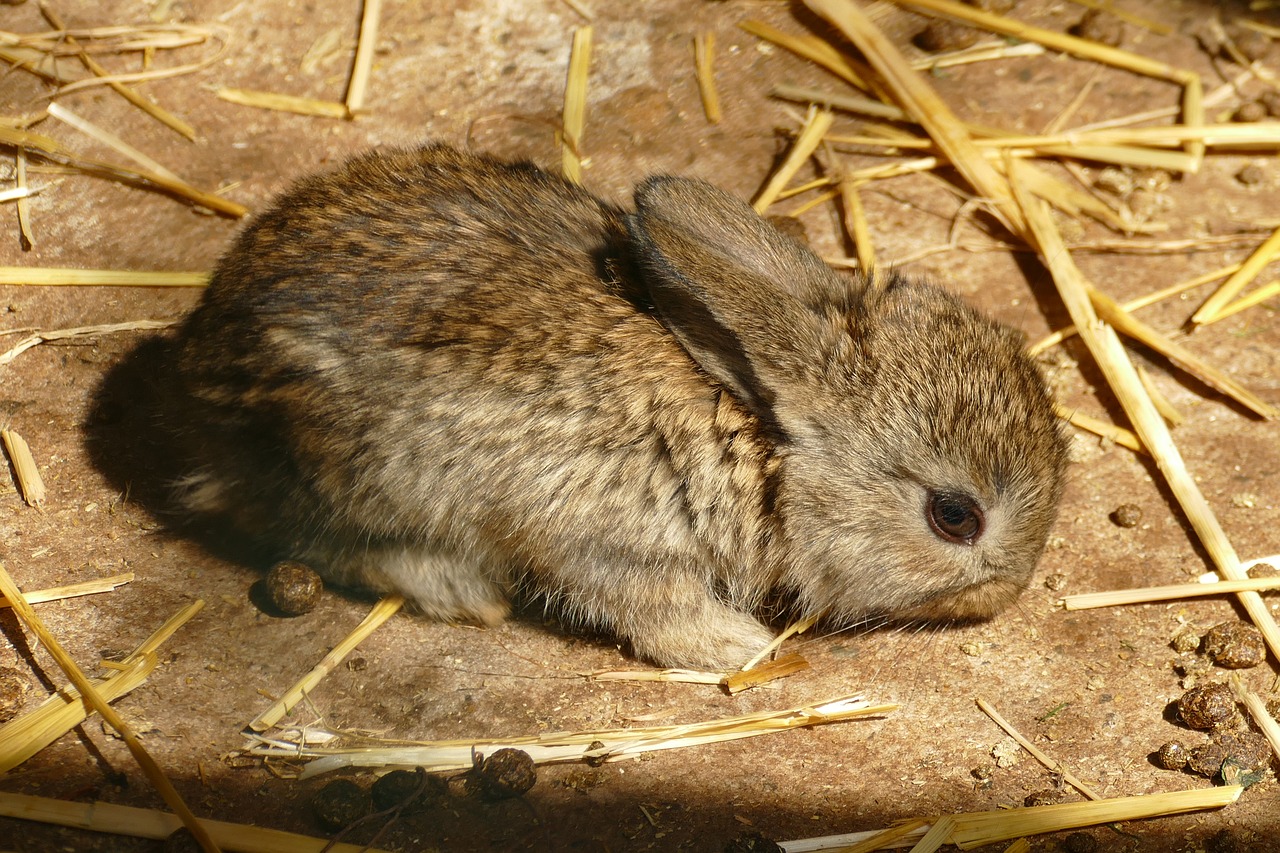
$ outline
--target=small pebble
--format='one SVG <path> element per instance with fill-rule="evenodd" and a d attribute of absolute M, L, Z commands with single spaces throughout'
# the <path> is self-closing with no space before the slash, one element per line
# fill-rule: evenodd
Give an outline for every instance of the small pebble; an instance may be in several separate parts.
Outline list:
<path fill-rule="evenodd" d="M 1110 513 L 1109 517 L 1113 523 L 1122 528 L 1132 528 L 1140 524 L 1143 516 L 1142 510 L 1138 505 L 1126 503 L 1117 507 Z"/>
<path fill-rule="evenodd" d="M 1078 831 L 1068 834 L 1063 842 L 1063 850 L 1067 853 L 1095 853 L 1099 848 L 1098 843 L 1094 836 L 1088 833 Z"/>
<path fill-rule="evenodd" d="M 536 765 L 528 754 L 518 749 L 502 748 L 482 760 L 466 775 L 466 789 L 487 799 L 498 800 L 521 796 L 533 787 L 537 778 Z"/>
<path fill-rule="evenodd" d="M 375 811 L 382 811 L 403 805 L 405 814 L 417 813 L 432 807 L 445 799 L 448 793 L 448 784 L 442 777 L 427 774 L 420 769 L 416 771 L 398 769 L 385 774 L 374 782 L 369 790 Z"/>
<path fill-rule="evenodd" d="M 1185 628 L 1172 639 L 1170 644 L 1175 651 L 1186 654 L 1194 652 L 1199 649 L 1201 642 L 1201 638 L 1192 628 Z"/>
<path fill-rule="evenodd" d="M 748 830 L 740 834 L 725 845 L 723 849 L 724 853 L 782 853 L 783 849 L 776 841 L 755 830 Z"/>
<path fill-rule="evenodd" d="M 30 683 L 28 679 L 20 670 L 6 666 L 0 666 L 0 725 L 18 716 L 25 702 L 26 696 L 30 689 Z"/>
<path fill-rule="evenodd" d="M 1155 754 L 1155 763 L 1166 770 L 1181 770 L 1186 766 L 1188 759 L 1188 750 L 1181 744 L 1173 741 L 1163 744 Z"/>
<path fill-rule="evenodd" d="M 1217 665 L 1229 669 L 1251 668 L 1259 665 L 1266 659 L 1266 646 L 1262 634 L 1254 625 L 1241 621 L 1223 622 L 1211 628 L 1203 638 L 1204 651 Z"/>
<path fill-rule="evenodd" d="M 1229 759 L 1243 772 L 1258 772 L 1268 767 L 1271 759 L 1270 745 L 1263 736 L 1249 731 L 1237 732 L 1222 731 L 1213 733 L 1209 743 L 1192 749 L 1188 753 L 1187 769 L 1210 780 L 1219 775 L 1225 762 Z"/>
<path fill-rule="evenodd" d="M 994 782 L 994 769 L 989 765 L 981 765 L 972 769 L 970 774 L 977 783 L 977 788 L 981 790 L 991 788 Z"/>
<path fill-rule="evenodd" d="M 1265 182 L 1266 178 L 1266 171 L 1263 166 L 1256 162 L 1251 162 L 1242 168 L 1235 176 L 1238 182 L 1246 186 L 1256 186 Z"/>
<path fill-rule="evenodd" d="M 282 561 L 273 566 L 266 578 L 266 590 L 272 604 L 284 614 L 292 616 L 301 615 L 309 612 L 315 607 L 323 590 L 323 582 L 317 573 L 309 567 L 297 561 Z"/>
<path fill-rule="evenodd" d="M 1240 105 L 1232 115 L 1232 121 L 1242 123 L 1258 122 L 1264 119 L 1267 115 L 1267 108 L 1259 101 L 1249 101 Z"/>
<path fill-rule="evenodd" d="M 1116 47 L 1123 41 L 1124 27 L 1123 22 L 1114 16 L 1096 9 L 1090 9 L 1084 13 L 1080 21 L 1069 29 L 1069 33 L 1078 37 L 1091 40 L 1112 47 Z"/>
<path fill-rule="evenodd" d="M 338 779 L 328 783 L 313 796 L 310 804 L 313 816 L 320 825 L 331 831 L 337 831 L 353 823 L 370 812 L 371 797 L 364 788 L 352 780 Z"/>
<path fill-rule="evenodd" d="M 1065 588 L 1067 584 L 1067 575 L 1060 573 L 1054 573 L 1047 576 L 1044 581 L 1044 585 L 1049 591 L 1058 592 Z"/>
<path fill-rule="evenodd" d="M 1179 717 L 1189 727 L 1197 729 L 1210 729 L 1230 722 L 1237 717 L 1236 702 L 1231 690 L 1226 684 L 1214 683 L 1196 687 L 1186 692 L 1177 702 Z"/>
<path fill-rule="evenodd" d="M 1249 578 L 1254 579 L 1274 577 L 1280 574 L 1280 569 L 1266 563 L 1260 563 L 1253 566 L 1248 570 L 1247 575 Z"/>
<path fill-rule="evenodd" d="M 978 42 L 981 33 L 973 28 L 950 20 L 938 18 L 933 20 L 914 36 L 911 42 L 921 49 L 932 53 L 959 50 L 970 47 Z"/>

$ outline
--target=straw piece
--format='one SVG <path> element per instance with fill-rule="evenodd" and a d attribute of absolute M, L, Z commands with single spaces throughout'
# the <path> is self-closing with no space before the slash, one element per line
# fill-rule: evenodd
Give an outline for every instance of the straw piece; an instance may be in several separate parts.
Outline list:
<path fill-rule="evenodd" d="M 26 252 L 33 248 L 35 244 L 31 223 L 30 205 L 27 197 L 20 197 L 16 203 L 16 208 L 19 227 L 21 249 Z M 27 158 L 25 150 L 19 148 L 15 154 L 15 190 L 28 189 L 26 173 L 27 165 Z"/>
<path fill-rule="evenodd" d="M 750 34 L 775 44 L 817 64 L 860 90 L 869 91 L 870 87 L 866 79 L 867 73 L 839 51 L 829 42 L 815 36 L 797 36 L 786 33 L 758 20 L 748 19 L 739 23 L 739 27 Z"/>
<path fill-rule="evenodd" d="M 1164 24 L 1159 23 L 1115 7 L 1113 3 L 1108 0 L 1101 2 L 1097 0 L 1070 0 L 1077 4 L 1092 9 L 1103 11 L 1119 19 L 1146 29 L 1158 35 L 1168 35 L 1172 33 L 1172 28 Z"/>
<path fill-rule="evenodd" d="M 51 695 L 39 706 L 0 727 L 0 775 L 23 763 L 85 720 L 89 713 L 78 692 L 73 689 L 65 689 Z M 158 664 L 158 658 L 152 653 L 136 659 L 124 669 L 115 671 L 109 678 L 93 680 L 94 686 L 105 701 L 112 702 L 131 691 L 144 681 Z"/>
<path fill-rule="evenodd" d="M 20 129 L 0 126 L 0 143 L 18 147 L 25 147 L 45 158 L 90 174 L 100 175 L 131 184 L 156 187 L 222 214 L 239 218 L 248 212 L 244 206 L 211 193 L 207 193 L 148 170 L 133 168 L 78 155 L 52 138 Z"/>
<path fill-rule="evenodd" d="M 329 652 L 318 664 L 283 695 L 279 700 L 248 724 L 248 728 L 256 732 L 262 732 L 275 725 L 312 690 L 352 651 L 375 630 L 402 608 L 404 600 L 401 596 L 392 594 L 385 597 L 379 601 L 361 623 L 344 639 Z"/>
<path fill-rule="evenodd" d="M 575 183 L 581 183 L 583 164 L 581 145 L 583 133 L 585 129 L 586 96 L 592 48 L 593 28 L 589 25 L 578 28 L 574 31 L 567 73 L 562 119 L 562 128 L 559 135 L 562 148 L 562 173 L 565 178 Z"/>
<path fill-rule="evenodd" d="M 159 766 L 138 739 L 132 729 L 102 697 L 57 640 L 45 627 L 31 606 L 23 599 L 20 591 L 5 568 L 0 563 L 0 592 L 8 598 L 15 613 L 37 637 L 42 645 L 76 687 L 87 706 L 91 707 L 114 729 L 118 732 L 144 773 L 171 809 L 176 812 L 202 849 L 208 853 L 219 853 L 219 848 L 197 820 Z"/>
<path fill-rule="evenodd" d="M 1247 577 L 1227 536 L 1182 459 L 1164 421 L 1144 393 L 1131 363 L 1114 330 L 1099 320 L 1090 297 L 1091 287 L 1076 267 L 1044 205 L 1020 190 L 1016 179 L 1011 184 L 1031 228 L 1028 234 L 1041 258 L 1051 272 L 1056 286 L 1085 343 L 1151 455 L 1218 570 L 1228 580 L 1241 580 Z M 1247 613 L 1262 633 L 1273 655 L 1280 660 L 1280 629 L 1258 592 L 1241 592 L 1238 596 Z"/>
<path fill-rule="evenodd" d="M 240 105 L 311 116 L 340 119 L 347 119 L 351 117 L 351 111 L 348 104 L 335 101 L 238 88 L 222 87 L 216 90 L 215 95 L 220 99 Z"/>
<path fill-rule="evenodd" d="M 585 674 L 588 679 L 594 681 L 674 682 L 679 683 L 721 685 L 725 678 L 724 673 L 697 671 L 682 669 L 664 669 L 662 670 L 600 670 Z"/>
<path fill-rule="evenodd" d="M 759 664 L 766 658 L 773 654 L 788 638 L 804 633 L 812 627 L 824 614 L 812 614 L 789 625 L 775 637 L 771 640 L 769 644 L 741 667 L 742 671 L 750 670 Z"/>
<path fill-rule="evenodd" d="M 832 93 L 821 90 L 781 83 L 776 85 L 771 92 L 771 96 L 783 99 L 810 103 L 825 107 L 839 109 L 861 115 L 893 121 L 906 121 L 906 116 L 900 108 L 857 94 Z M 918 147 L 927 148 L 933 147 L 928 139 L 912 140 Z M 894 140 L 873 140 L 877 143 L 897 147 Z"/>
<path fill-rule="evenodd" d="M 710 31 L 695 36 L 693 44 L 694 48 L 695 68 L 701 101 L 707 121 L 712 124 L 718 124 L 722 118 L 722 111 L 716 86 L 713 67 L 715 48 L 715 33 Z"/>
<path fill-rule="evenodd" d="M 1019 838 L 1012 844 L 1005 849 L 1004 853 L 1031 853 L 1030 842 L 1025 838 Z"/>
<path fill-rule="evenodd" d="M 1070 409 L 1056 402 L 1054 406 L 1057 416 L 1078 427 L 1136 452 L 1143 453 L 1147 452 L 1134 432 L 1101 420 L 1088 415 L 1076 409 Z"/>
<path fill-rule="evenodd" d="M 1021 230 L 1021 215 L 1013 201 L 1007 182 L 978 150 L 965 127 L 919 73 L 915 72 L 889 39 L 875 26 L 851 0 L 806 0 L 806 5 L 813 11 L 832 23 L 853 42 L 887 85 L 894 99 L 915 122 L 921 125 L 938 146 L 951 164 L 974 189 L 991 204 L 994 214 L 1016 233 Z"/>
<path fill-rule="evenodd" d="M 50 115 L 89 136 L 103 143 L 147 169 L 174 182 L 187 183 L 177 175 L 156 161 L 112 133 L 79 116 L 59 103 L 51 103 L 46 110 Z"/>
<path fill-rule="evenodd" d="M 733 695 L 800 672 L 810 668 L 809 662 L 797 654 L 789 654 L 776 660 L 761 664 L 749 670 L 741 670 L 725 676 L 723 683 L 728 693 Z"/>
<path fill-rule="evenodd" d="M 134 580 L 134 573 L 129 572 L 98 579 L 23 593 L 25 600 L 30 604 L 35 604 L 112 591 Z M 0 609 L 11 606 L 7 598 L 0 594 Z"/>
<path fill-rule="evenodd" d="M 942 846 L 950 841 L 955 827 L 955 819 L 951 816 L 944 816 L 937 819 L 925 834 L 911 849 L 911 853 L 936 853 Z"/>
<path fill-rule="evenodd" d="M 830 111 L 816 109 L 811 107 L 804 124 L 786 157 L 774 173 L 753 204 L 757 213 L 763 214 L 817 148 L 835 118 Z"/>
<path fill-rule="evenodd" d="M 1088 294 L 1099 317 L 1114 327 L 1117 331 L 1137 340 L 1165 356 L 1170 362 L 1251 410 L 1261 417 L 1269 420 L 1280 417 L 1280 410 L 1264 401 L 1234 378 L 1200 358 L 1185 347 L 1169 339 L 1126 312 L 1108 296 L 1089 285 Z"/>
<path fill-rule="evenodd" d="M 1239 580 L 1220 580 L 1208 583 L 1202 582 L 1069 595 L 1060 599 L 1066 610 L 1078 610 L 1207 596 L 1220 595 L 1248 591 L 1257 591 L 1280 589 L 1280 577 L 1264 577 Z"/>
<path fill-rule="evenodd" d="M 1207 321 L 1204 325 L 1225 319 L 1280 295 L 1280 280 L 1271 282 L 1244 296 L 1222 308 L 1212 319 Z"/>
<path fill-rule="evenodd" d="M 173 327 L 178 321 L 164 321 L 142 320 L 122 323 L 38 332 L 28 335 L 8 350 L 0 354 L 0 366 L 12 362 L 20 354 L 44 342 L 125 331 L 155 330 Z"/>
<path fill-rule="evenodd" d="M 944 15 L 992 32 L 1040 44 L 1048 48 L 1148 76 L 1184 84 L 1193 76 L 1191 72 L 1136 54 L 1089 40 L 1029 25 L 949 0 L 893 0 L 897 5 L 920 9 Z"/>
<path fill-rule="evenodd" d="M 915 818 L 881 830 L 875 830 L 781 842 L 780 846 L 787 853 L 818 853 L 825 850 L 834 853 L 868 853 L 892 847 L 903 847 L 913 844 L 925 835 L 930 825 L 926 820 Z"/>
<path fill-rule="evenodd" d="M 1159 413 L 1173 428 L 1185 422 L 1185 417 L 1158 388 L 1154 383 L 1149 372 L 1139 363 L 1135 368 L 1144 389 Z"/>
<path fill-rule="evenodd" d="M 0 438 L 12 463 L 16 478 L 23 500 L 29 506 L 40 509 L 46 496 L 46 488 L 25 438 L 15 431 L 0 428 Z"/>
<path fill-rule="evenodd" d="M 1226 280 L 1200 307 L 1192 316 L 1188 322 L 1193 329 L 1198 326 L 1217 319 L 1217 314 L 1243 290 L 1280 251 L 1280 229 L 1277 229 L 1246 259 L 1239 269 Z"/>
<path fill-rule="evenodd" d="M 10 266 L 0 266 L 0 285 L 43 286 L 129 286 L 152 287 L 202 287 L 208 284 L 209 274 L 200 272 L 135 271 L 127 270 L 87 270 L 71 268 L 45 268 Z"/>
<path fill-rule="evenodd" d="M 1219 786 L 1129 797 L 954 815 L 956 827 L 951 836 L 952 842 L 964 850 L 1027 836 L 1116 822 L 1171 815 L 1224 807 L 1236 801 L 1244 789 L 1239 786 Z"/>
<path fill-rule="evenodd" d="M 162 840 L 184 825 L 177 816 L 163 811 L 124 806 L 98 801 L 84 803 L 13 793 L 0 793 L 0 816 L 132 837 Z M 375 848 L 343 843 L 333 843 L 325 839 L 247 825 L 209 819 L 198 819 L 202 830 L 220 846 L 245 853 L 386 853 Z"/>
<path fill-rule="evenodd" d="M 1270 745 L 1274 756 L 1280 758 L 1280 725 L 1267 709 L 1266 704 L 1261 698 L 1247 689 L 1238 673 L 1233 673 L 1230 679 L 1230 683 L 1235 697 L 1245 706 L 1253 720 Z"/>
<path fill-rule="evenodd" d="M 117 80 L 106 84 L 132 104 L 186 138 L 190 141 L 195 141 L 197 134 L 191 125 Z M 74 49 L 79 60 L 94 76 L 105 79 L 110 77 L 110 73 L 86 52 L 74 36 L 64 32 L 65 43 Z M 40 2 L 40 9 L 43 15 L 56 29 L 65 31 L 66 27 L 58 14 L 45 2 Z"/>
<path fill-rule="evenodd" d="M 829 701 L 689 724 L 595 731 L 549 733 L 531 737 L 415 742 L 398 746 L 321 748 L 305 746 L 253 735 L 258 745 L 250 748 L 250 754 L 284 758 L 314 758 L 298 777 L 304 779 L 346 767 L 419 766 L 431 772 L 471 768 L 475 751 L 486 754 L 496 748 L 513 747 L 526 752 L 537 763 L 561 763 L 588 760 L 613 762 L 634 758 L 649 752 L 695 746 L 886 714 L 896 709 L 897 705 L 872 705 L 857 694 Z"/>
<path fill-rule="evenodd" d="M 381 0 L 364 0 L 359 33 L 352 71 L 345 99 L 345 105 L 348 118 L 366 111 L 365 103 L 374 60 L 381 9 Z"/>
<path fill-rule="evenodd" d="M 1242 267 L 1242 262 L 1208 272 L 1184 282 L 1178 283 L 1142 296 L 1123 305 L 1123 309 L 1129 313 L 1176 295 L 1183 293 L 1229 275 Z M 1073 324 L 1059 331 L 1051 334 L 1028 349 L 1029 354 L 1036 355 L 1072 336 L 1077 333 Z"/>
<path fill-rule="evenodd" d="M 991 721 L 1001 728 L 1024 749 L 1051 772 L 1061 774 L 1063 781 L 1092 800 L 1101 800 L 1102 796 L 1080 780 L 1059 762 L 1042 752 L 1030 741 L 1023 737 L 1021 732 L 1014 728 L 1012 723 L 1002 717 L 992 704 L 984 699 L 977 699 L 978 709 L 991 718 Z"/>
<path fill-rule="evenodd" d="M 846 232 L 853 243 L 861 270 L 866 273 L 873 271 L 876 265 L 876 256 L 864 207 L 855 182 L 847 178 L 837 183 L 843 205 L 843 215 L 842 220 Z"/>

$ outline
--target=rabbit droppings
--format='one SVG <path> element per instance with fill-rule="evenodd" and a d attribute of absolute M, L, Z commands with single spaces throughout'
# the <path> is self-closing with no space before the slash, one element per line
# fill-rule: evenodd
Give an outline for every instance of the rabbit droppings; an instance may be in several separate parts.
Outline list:
<path fill-rule="evenodd" d="M 987 618 L 1011 603 L 1027 585 L 1046 541 L 1062 488 L 1067 449 L 1044 382 L 1016 336 L 938 288 L 894 276 L 880 286 L 833 271 L 739 200 L 703 182 L 661 175 L 639 185 L 631 214 L 533 166 L 433 146 L 368 154 L 296 184 L 246 228 L 218 265 L 203 300 L 181 329 L 170 397 L 175 430 L 192 462 L 180 498 L 190 512 L 218 515 L 278 556 L 303 560 L 334 582 L 399 593 L 435 619 L 499 622 L 513 593 L 540 598 L 574 623 L 608 630 L 655 664 L 721 669 L 742 663 L 772 638 L 756 615 L 775 601 L 844 625 L 886 618 L 946 622 Z"/>

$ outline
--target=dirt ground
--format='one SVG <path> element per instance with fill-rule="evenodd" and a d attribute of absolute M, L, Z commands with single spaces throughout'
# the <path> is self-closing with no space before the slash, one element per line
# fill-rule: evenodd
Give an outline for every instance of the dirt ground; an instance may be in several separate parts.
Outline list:
<path fill-rule="evenodd" d="M 580 673 L 641 666 L 608 641 L 575 636 L 531 613 L 490 631 L 396 615 L 315 690 L 301 721 L 398 738 L 496 737 L 708 719 L 811 702 L 856 691 L 901 707 L 883 718 L 805 729 L 609 765 L 547 767 L 525 799 L 492 804 L 463 799 L 392 825 L 377 844 L 389 850 L 715 851 L 749 828 L 781 841 L 882 827 L 903 818 L 1016 806 L 1061 781 L 1028 756 L 999 767 L 992 753 L 1007 738 L 974 704 L 984 696 L 1026 735 L 1107 797 L 1204 787 L 1206 780 L 1156 767 L 1148 756 L 1167 740 L 1196 744 L 1205 738 L 1172 722 L 1167 708 L 1183 691 L 1173 636 L 1243 616 L 1226 597 L 1068 613 L 1054 604 L 1059 594 L 1186 581 L 1208 570 L 1210 563 L 1149 459 L 1081 435 L 1052 544 L 1020 605 L 988 624 L 949 632 L 821 633 L 789 644 L 812 664 L 807 672 L 732 698 L 707 685 L 586 681 Z M 203 598 L 205 610 L 161 649 L 162 666 L 117 705 L 197 814 L 322 836 L 306 804 L 324 780 L 294 781 L 237 756 L 246 724 L 363 618 L 370 601 L 333 592 L 309 615 L 288 619 L 266 615 L 250 601 L 256 568 L 173 528 L 162 502 L 164 465 L 154 454 L 154 427 L 135 398 L 158 366 L 139 332 L 39 345 L 0 369 L 0 423 L 26 436 L 49 490 L 42 512 L 24 505 L 7 472 L 0 480 L 0 560 L 25 590 L 133 571 L 137 579 L 117 592 L 41 605 L 38 613 L 82 666 L 139 642 L 184 604 Z M 437 139 L 560 167 L 555 137 L 573 28 L 586 22 L 563 0 L 391 0 L 385 6 L 367 113 L 351 122 L 252 109 L 217 99 L 223 85 L 341 100 L 361 12 L 356 2 L 62 0 L 58 9 L 73 27 L 169 20 L 222 27 L 226 51 L 202 71 L 138 87 L 198 128 L 192 144 L 100 87 L 58 99 L 198 185 L 258 210 L 293 179 L 370 147 Z M 700 176 L 748 198 L 762 187 L 802 112 L 768 94 L 781 81 L 843 92 L 832 75 L 739 29 L 751 17 L 791 32 L 828 32 L 800 6 L 762 0 L 589 0 L 596 35 L 584 139 L 589 188 L 624 203 L 638 178 L 658 171 Z M 35 171 L 31 182 L 49 186 L 31 202 L 36 246 L 23 252 L 12 204 L 0 208 L 0 265 L 207 271 L 238 227 L 233 219 L 201 213 L 167 196 L 88 176 Z M 1242 259 L 1278 225 L 1280 164 L 1272 153 L 1211 157 L 1202 170 L 1156 192 L 1153 216 L 1170 227 L 1155 239 L 1187 241 L 1159 251 L 1098 251 L 1098 243 L 1125 239 L 1093 223 L 1067 224 L 1083 272 L 1121 302 Z M 916 175 L 877 183 L 863 194 L 880 263 L 938 280 L 1035 340 L 1068 321 L 1035 256 L 994 248 L 989 223 L 967 217 L 952 231 L 962 201 L 936 180 Z M 1280 553 L 1280 444 L 1276 430 L 1141 349 L 1156 385 L 1187 417 L 1173 435 L 1242 558 Z M 964 119 L 1017 132 L 1038 132 L 1089 87 L 1068 127 L 1177 103 L 1176 87 L 1050 53 L 948 69 L 929 78 Z M 153 807 L 162 805 L 123 745 L 93 719 L 0 779 L 0 791 Z M 1280 790 L 1271 772 L 1228 810 L 1090 829 L 1106 851 L 1280 851 Z M 181 317 L 199 298 L 197 289 L 0 287 L 0 351 L 18 340 L 17 331 Z M 1274 403 L 1280 403 L 1280 300 L 1185 336 L 1178 332 L 1202 292 L 1144 309 L 1142 316 Z M 1116 5 L 1171 26 L 1168 36 L 1126 25 L 1123 47 L 1202 74 L 1209 92 L 1240 69 L 1207 54 L 1198 39 L 1215 13 L 1230 21 L 1245 3 L 1131 0 Z M 0 818 L 0 850 L 154 850 L 161 844 Z M 1061 401 L 1101 417 L 1123 418 L 1084 350 L 1070 342 L 1046 359 Z M 0 662 L 30 680 L 29 708 L 65 678 L 8 610 L 0 612 Z M 724 121 L 709 125 L 699 104 L 690 40 L 714 31 Z M 38 111 L 50 89 L 26 73 L 0 75 L 0 116 Z M 1080 19 L 1084 7 L 1059 0 L 1023 0 L 1013 15 L 1060 32 Z M 802 215 L 811 241 L 826 256 L 851 254 L 829 203 Z M 880 25 L 912 56 L 921 18 L 887 6 Z M 0 29 L 26 34 L 48 28 L 33 2 L 1 8 Z M 50 119 L 39 130 L 106 160 L 120 157 Z M 1242 674 L 1253 691 L 1275 697 L 1275 661 Z M 1267 87 L 1253 78 L 1209 113 L 1223 116 Z M 1122 503 L 1141 507 L 1141 524 L 1122 529 L 1107 518 Z M 338 47 L 304 71 L 308 49 L 332 32 Z M 1061 834 L 1031 840 L 1033 851 L 1066 850 Z M 1280 12 L 1259 10 L 1254 19 L 1277 26 Z M 841 115 L 836 128 L 855 133 L 859 120 Z M 177 55 L 188 62 L 211 53 L 203 46 Z M 1263 60 L 1280 70 L 1280 47 Z"/>

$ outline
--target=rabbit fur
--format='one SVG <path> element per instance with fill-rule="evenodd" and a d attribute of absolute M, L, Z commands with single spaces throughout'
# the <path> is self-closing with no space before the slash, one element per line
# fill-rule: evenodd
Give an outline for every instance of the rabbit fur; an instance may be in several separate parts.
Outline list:
<path fill-rule="evenodd" d="M 365 155 L 296 184 L 245 229 L 218 265 L 203 300 L 179 332 L 168 417 L 192 462 L 179 494 L 190 512 L 220 516 L 277 556 L 301 559 L 336 583 L 399 592 L 429 617 L 497 623 L 516 594 L 539 597 L 574 623 L 608 631 L 660 665 L 723 668 L 742 663 L 772 639 L 761 609 L 776 600 L 841 625 L 888 617 L 946 622 L 989 617 L 1019 596 L 1041 555 L 1061 491 L 1067 451 L 1046 387 L 1016 336 L 937 287 L 894 276 L 879 284 L 832 270 L 733 196 L 699 181 L 660 175 L 639 185 L 631 214 L 533 166 L 430 145 Z"/>

